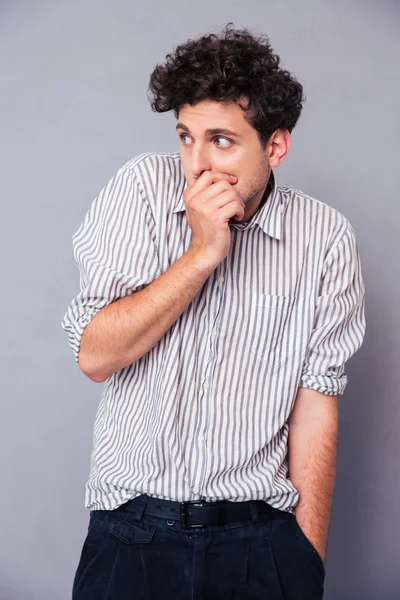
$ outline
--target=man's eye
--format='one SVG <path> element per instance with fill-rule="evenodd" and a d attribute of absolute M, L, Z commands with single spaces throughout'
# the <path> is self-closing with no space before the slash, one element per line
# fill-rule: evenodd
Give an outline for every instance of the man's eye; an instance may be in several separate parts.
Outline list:
<path fill-rule="evenodd" d="M 216 142 L 217 146 L 223 149 L 228 148 L 233 144 L 232 140 L 229 139 L 224 137 L 218 136 L 219 137 L 215 137 L 213 141 Z M 188 134 L 182 134 L 179 136 L 184 145 L 187 145 L 191 144 L 191 138 Z"/>
<path fill-rule="evenodd" d="M 220 140 L 218 141 L 222 141 L 222 143 L 218 143 L 216 144 L 222 148 L 226 148 L 230 147 L 232 143 L 231 140 L 228 139 L 223 137 L 218 137 L 214 139 L 216 140 L 214 141 Z"/>

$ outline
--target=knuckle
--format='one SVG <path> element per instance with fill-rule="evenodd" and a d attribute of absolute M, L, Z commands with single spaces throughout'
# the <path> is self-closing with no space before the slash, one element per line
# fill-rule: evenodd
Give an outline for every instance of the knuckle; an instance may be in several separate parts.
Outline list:
<path fill-rule="evenodd" d="M 187 199 L 187 204 L 191 210 L 192 209 L 195 208 L 196 204 L 196 196 L 194 196 Z"/>

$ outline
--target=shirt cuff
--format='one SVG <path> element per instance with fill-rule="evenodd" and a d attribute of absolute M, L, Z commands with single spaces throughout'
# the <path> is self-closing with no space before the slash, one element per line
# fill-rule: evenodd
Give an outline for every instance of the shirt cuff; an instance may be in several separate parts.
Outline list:
<path fill-rule="evenodd" d="M 103 307 L 101 305 L 100 307 L 96 306 L 97 307 L 92 307 L 83 315 L 76 321 L 72 329 L 69 334 L 69 343 L 75 357 L 75 361 L 78 363 L 78 358 L 80 349 L 81 341 L 84 330 L 94 317 Z"/>
<path fill-rule="evenodd" d="M 299 387 L 310 389 L 313 389 L 326 395 L 333 396 L 337 396 L 343 394 L 347 385 L 347 376 L 344 374 L 339 376 L 315 375 L 310 375 L 304 374 L 301 379 Z"/>

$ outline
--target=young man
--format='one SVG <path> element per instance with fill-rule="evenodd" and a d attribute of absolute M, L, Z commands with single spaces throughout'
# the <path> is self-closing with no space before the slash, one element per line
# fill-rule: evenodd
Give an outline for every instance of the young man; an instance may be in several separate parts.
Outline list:
<path fill-rule="evenodd" d="M 316 600 L 323 597 L 325 552 L 334 483 L 338 419 L 337 397 L 346 389 L 345 363 L 361 344 L 364 333 L 364 290 L 353 228 L 339 212 L 297 190 L 277 185 L 274 170 L 286 157 L 303 102 L 302 87 L 280 64 L 266 37 L 226 27 L 220 35 L 207 35 L 179 46 L 151 75 L 150 88 L 153 111 L 175 111 L 181 153 L 140 155 L 123 166 L 99 194 L 72 240 L 81 278 L 81 291 L 69 306 L 62 324 L 81 370 L 93 381 L 106 382 L 95 424 L 91 474 L 86 490 L 86 506 L 91 512 L 89 528 L 74 582 L 74 600 L 190 599 Z"/>

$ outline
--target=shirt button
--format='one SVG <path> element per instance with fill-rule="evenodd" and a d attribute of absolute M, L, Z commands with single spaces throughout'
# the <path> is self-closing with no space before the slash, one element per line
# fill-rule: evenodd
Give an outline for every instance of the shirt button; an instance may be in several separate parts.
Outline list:
<path fill-rule="evenodd" d="M 193 493 L 196 494 L 200 493 L 199 492 L 199 488 L 198 487 L 194 487 L 193 489 Z"/>
<path fill-rule="evenodd" d="M 204 387 L 205 390 L 209 389 L 209 384 L 206 382 L 205 382 L 203 387 Z"/>
<path fill-rule="evenodd" d="M 214 337 L 217 335 L 217 332 L 215 328 L 214 327 L 211 331 L 211 336 Z"/>
<path fill-rule="evenodd" d="M 217 283 L 221 284 L 222 283 L 224 282 L 224 277 L 221 275 L 217 277 Z"/>
<path fill-rule="evenodd" d="M 204 441 L 204 436 L 203 435 L 199 435 L 198 438 L 198 439 L 200 442 Z"/>

